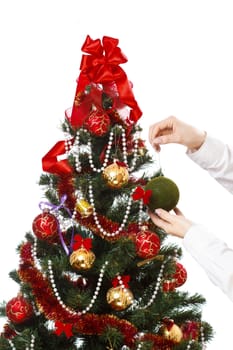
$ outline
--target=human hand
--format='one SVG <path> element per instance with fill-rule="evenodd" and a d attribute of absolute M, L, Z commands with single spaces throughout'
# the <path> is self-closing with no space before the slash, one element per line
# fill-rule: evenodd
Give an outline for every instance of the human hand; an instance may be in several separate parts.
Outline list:
<path fill-rule="evenodd" d="M 188 230 L 193 224 L 190 220 L 186 219 L 182 213 L 178 208 L 174 208 L 174 211 L 175 215 L 162 209 L 156 209 L 155 212 L 157 213 L 149 212 L 149 214 L 151 219 L 156 226 L 161 228 L 162 229 L 167 233 L 180 238 L 184 238 L 185 235 Z"/>
<path fill-rule="evenodd" d="M 199 149 L 203 143 L 205 139 L 206 135 L 205 131 L 200 130 L 180 120 L 173 116 L 168 118 L 154 124 L 150 126 L 149 131 L 149 140 L 152 146 L 158 151 L 160 151 L 160 145 L 165 144 L 171 143 L 175 143 L 180 144 L 185 146 L 192 151 Z"/>

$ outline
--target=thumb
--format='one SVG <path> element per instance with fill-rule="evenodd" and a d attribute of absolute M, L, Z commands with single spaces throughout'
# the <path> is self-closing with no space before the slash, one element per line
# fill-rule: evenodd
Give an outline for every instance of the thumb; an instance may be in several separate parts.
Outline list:
<path fill-rule="evenodd" d="M 173 135 L 174 134 L 165 134 L 167 135 L 162 135 L 158 137 L 157 137 L 153 140 L 153 144 L 155 145 L 162 144 L 174 143 L 175 141 Z"/>

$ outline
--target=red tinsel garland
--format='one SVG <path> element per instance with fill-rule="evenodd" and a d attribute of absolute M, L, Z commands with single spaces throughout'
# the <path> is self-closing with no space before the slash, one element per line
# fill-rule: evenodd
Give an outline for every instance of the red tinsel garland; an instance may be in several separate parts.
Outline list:
<path fill-rule="evenodd" d="M 44 315 L 48 319 L 65 323 L 72 323 L 72 331 L 76 333 L 87 335 L 98 335 L 102 334 L 107 326 L 111 326 L 120 330 L 124 338 L 124 343 L 130 347 L 134 345 L 138 331 L 136 327 L 128 321 L 124 319 L 120 319 L 113 315 L 106 314 L 100 315 L 89 313 L 81 315 L 72 315 L 60 305 L 51 287 L 48 279 L 36 267 L 33 257 L 31 253 L 32 243 L 26 242 L 21 247 L 20 253 L 21 261 L 18 272 L 20 279 L 25 283 L 29 284 L 32 290 L 38 308 Z M 169 346 L 174 344 L 166 340 L 162 336 L 149 334 L 147 335 L 154 344 L 154 349 L 166 350 L 170 350 Z M 158 348 L 162 343 L 165 348 Z"/>

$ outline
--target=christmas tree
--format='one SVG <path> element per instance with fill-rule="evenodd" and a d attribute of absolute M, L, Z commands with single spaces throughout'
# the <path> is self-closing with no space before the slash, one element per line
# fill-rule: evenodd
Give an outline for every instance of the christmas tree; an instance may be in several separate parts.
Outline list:
<path fill-rule="evenodd" d="M 61 128 L 65 136 L 63 141 L 58 141 L 42 159 L 43 172 L 38 183 L 43 187 L 44 200 L 39 203 L 39 213 L 32 221 L 32 227 L 17 248 L 20 259 L 19 265 L 15 271 L 10 272 L 10 277 L 19 284 L 19 294 L 1 305 L 1 316 L 7 318 L 0 337 L 0 349 L 13 350 L 87 349 L 136 350 L 204 349 L 207 342 L 212 339 L 213 333 L 212 327 L 202 319 L 201 307 L 206 301 L 200 294 L 191 295 L 182 289 L 187 277 L 187 270 L 178 260 L 183 256 L 180 246 L 166 243 L 167 235 L 152 223 L 148 214 L 148 208 L 162 207 L 172 211 L 179 199 L 179 189 L 173 181 L 165 177 L 161 168 L 149 174 L 147 170 L 154 161 L 140 136 L 141 129 L 139 122 L 142 113 L 135 99 L 131 83 L 120 65 L 128 61 L 118 46 L 118 40 L 107 36 L 93 41 L 88 35 L 82 47 L 83 53 L 73 106 L 66 112 Z"/>

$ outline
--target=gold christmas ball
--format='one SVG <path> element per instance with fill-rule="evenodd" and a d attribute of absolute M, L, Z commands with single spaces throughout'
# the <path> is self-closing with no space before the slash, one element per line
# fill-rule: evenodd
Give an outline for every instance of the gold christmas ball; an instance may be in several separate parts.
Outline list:
<path fill-rule="evenodd" d="M 123 288 L 120 286 L 116 286 L 118 287 L 113 287 L 108 290 L 106 298 L 108 303 L 114 310 L 119 311 L 126 309 L 133 301 L 133 297 L 134 298 L 132 293 L 129 289 Z"/>
<path fill-rule="evenodd" d="M 95 260 L 95 254 L 90 250 L 86 250 L 88 249 L 82 247 L 77 250 L 73 251 L 71 255 L 70 256 L 70 262 L 71 266 L 79 270 L 87 270 L 91 268 Z"/>
<path fill-rule="evenodd" d="M 173 324 L 171 328 L 169 328 L 169 331 L 167 327 L 164 327 L 164 332 L 163 330 L 164 337 L 168 340 L 170 340 L 174 342 L 175 343 L 180 343 L 183 337 L 183 334 L 181 328 L 175 324 Z"/>
<path fill-rule="evenodd" d="M 93 214 L 93 207 L 84 199 L 77 199 L 75 207 L 77 211 L 78 212 L 80 213 L 82 218 L 86 218 Z"/>
<path fill-rule="evenodd" d="M 120 188 L 128 182 L 129 176 L 128 170 L 126 166 L 125 165 L 121 165 L 117 162 L 113 162 L 115 163 L 111 164 L 104 169 L 102 174 L 104 179 L 106 180 L 109 187 L 116 188 Z"/>
<path fill-rule="evenodd" d="M 166 210 L 169 211 L 175 208 L 179 200 L 179 190 L 176 184 L 170 179 L 164 176 L 157 176 L 159 177 L 155 177 L 148 182 L 145 187 L 145 190 L 150 190 L 153 192 L 152 193 L 149 200 L 148 207 L 153 211 L 157 208 L 161 208 Z"/>

